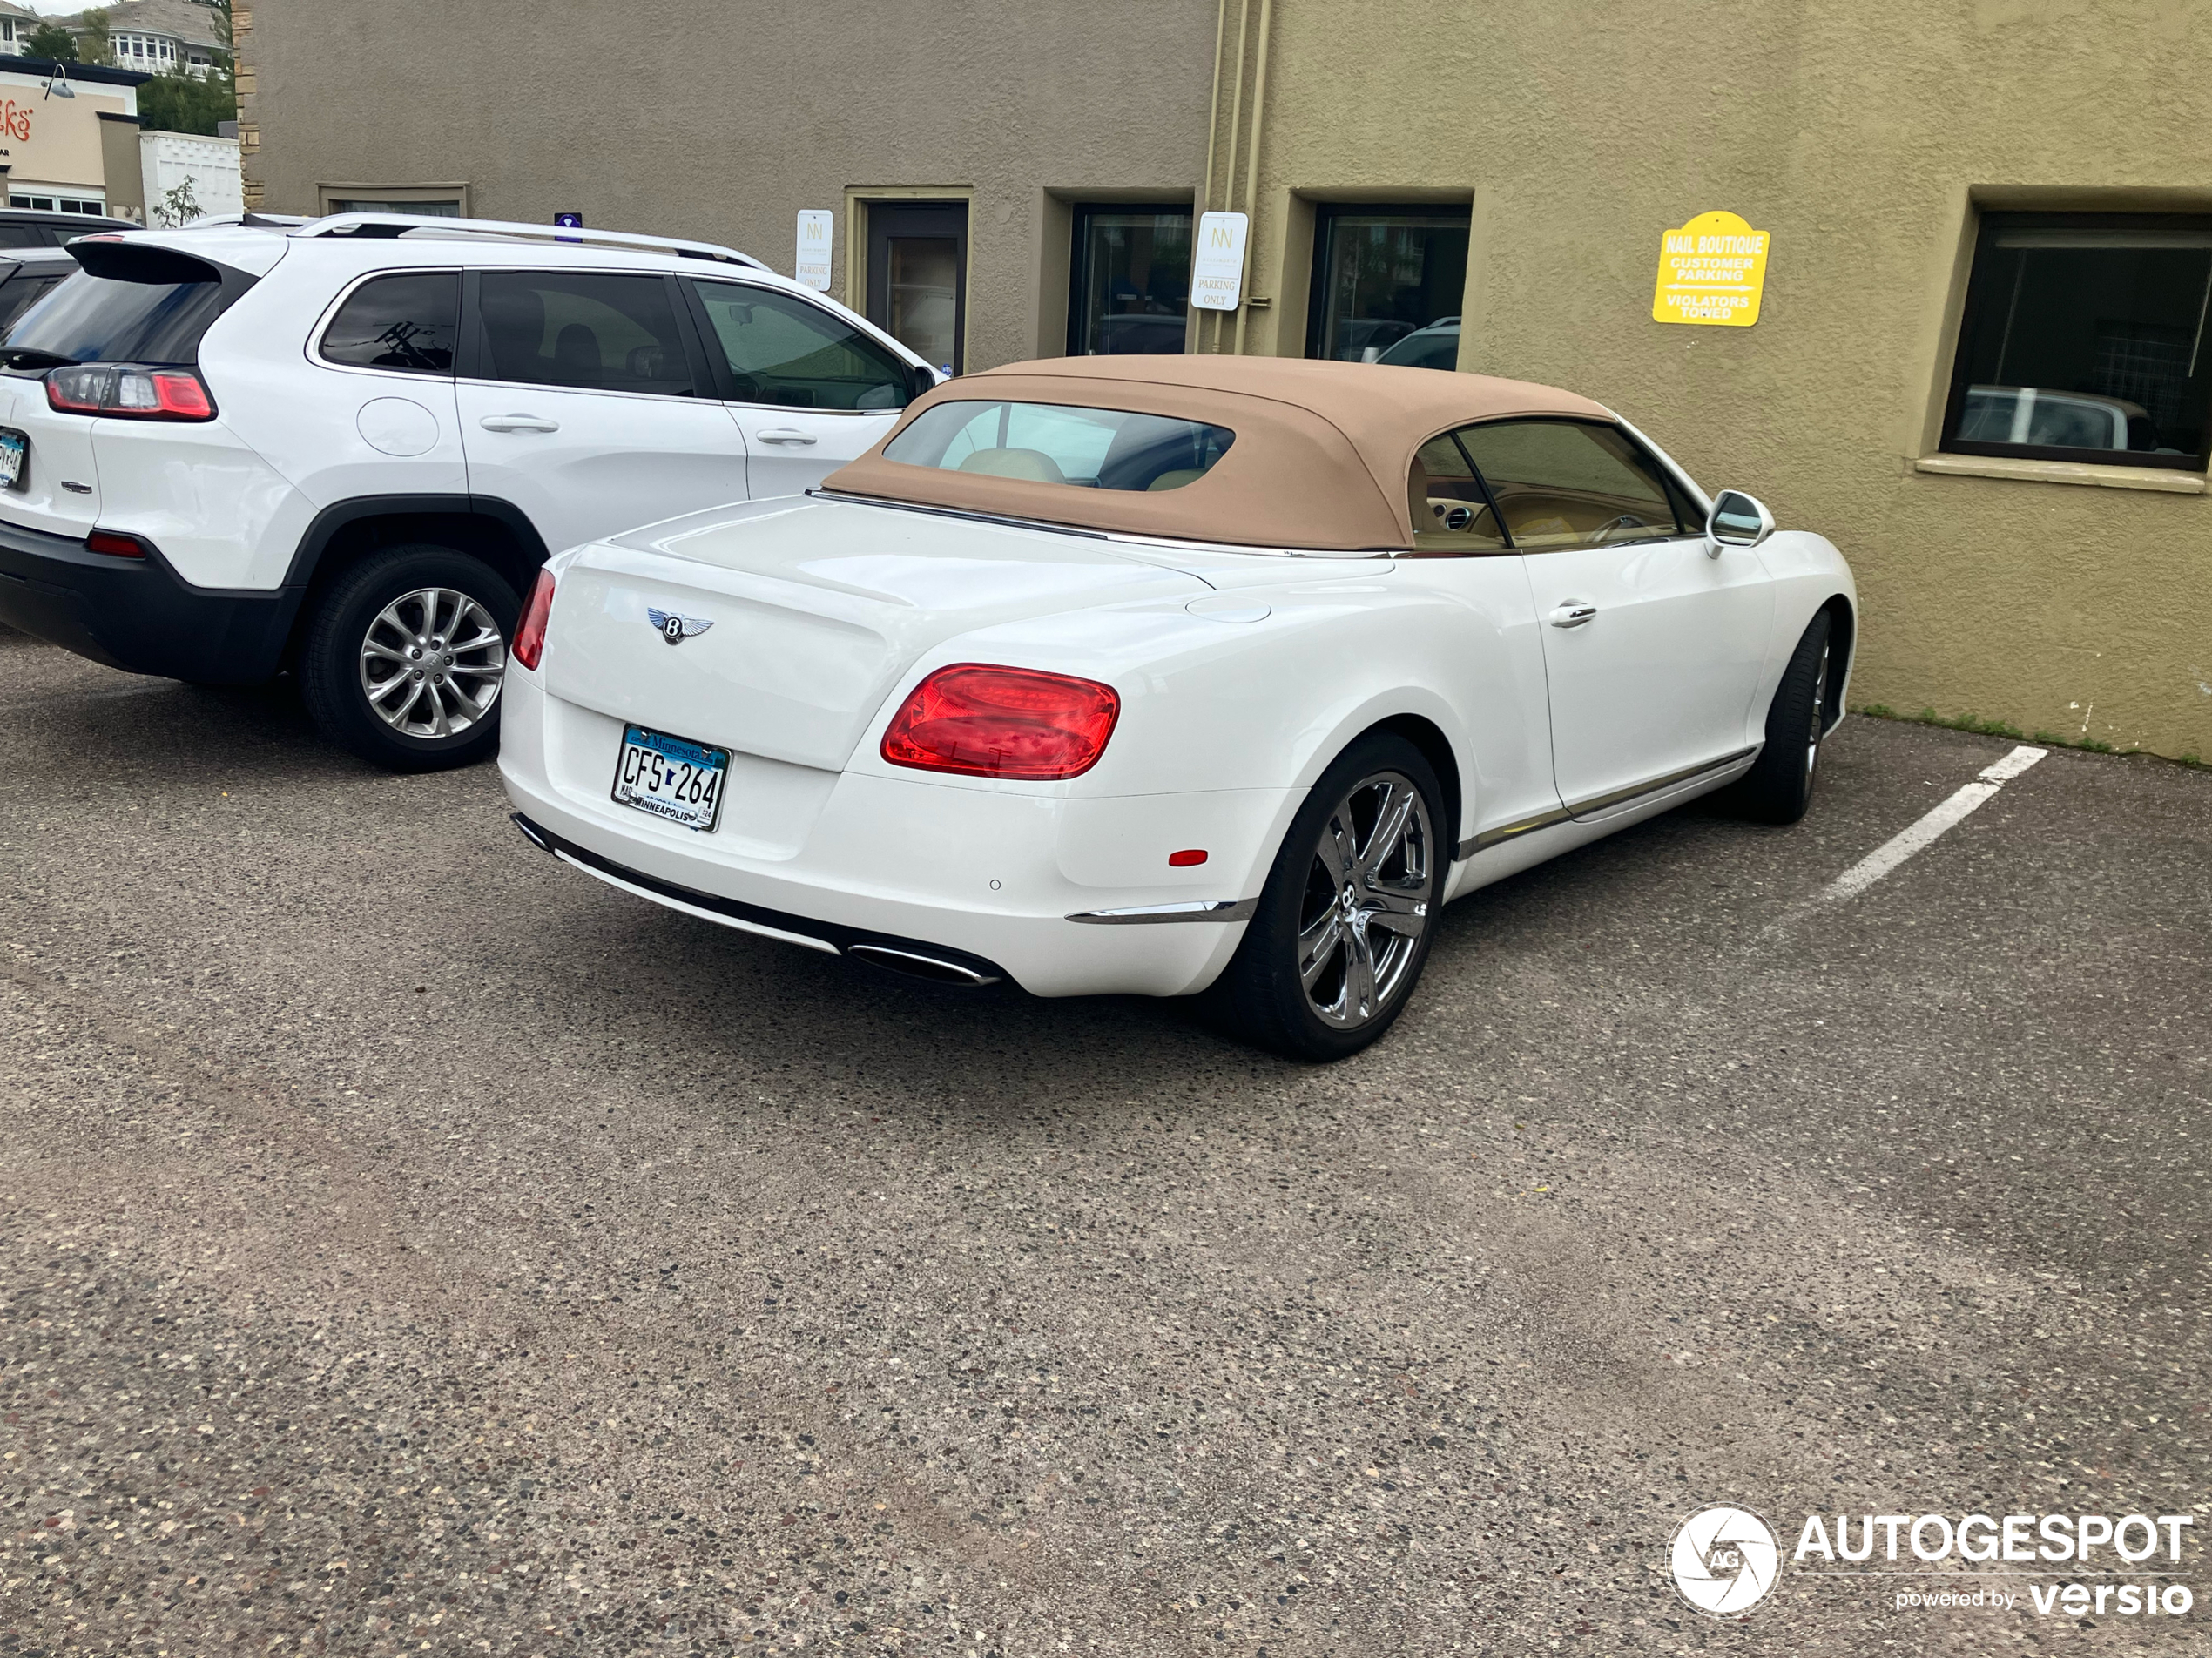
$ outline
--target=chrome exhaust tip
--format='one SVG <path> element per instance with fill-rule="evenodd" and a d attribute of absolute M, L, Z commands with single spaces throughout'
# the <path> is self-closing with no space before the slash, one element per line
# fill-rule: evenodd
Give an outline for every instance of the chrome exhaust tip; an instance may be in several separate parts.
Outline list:
<path fill-rule="evenodd" d="M 846 946 L 844 953 L 885 969 L 935 984 L 966 988 L 980 988 L 1001 982 L 999 976 L 959 962 L 876 942 L 857 942 Z"/>

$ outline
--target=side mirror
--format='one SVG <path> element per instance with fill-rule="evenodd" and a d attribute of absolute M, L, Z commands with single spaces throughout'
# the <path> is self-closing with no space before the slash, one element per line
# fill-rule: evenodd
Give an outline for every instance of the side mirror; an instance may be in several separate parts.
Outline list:
<path fill-rule="evenodd" d="M 1713 556 L 1716 556 L 1721 545 L 1757 548 L 1774 533 L 1777 522 L 1770 510 L 1758 500 L 1743 492 L 1725 490 L 1714 499 L 1706 533 L 1714 544 Z"/>
<path fill-rule="evenodd" d="M 937 372 L 924 365 L 909 365 L 908 368 L 910 401 L 934 388 L 941 382 Z"/>

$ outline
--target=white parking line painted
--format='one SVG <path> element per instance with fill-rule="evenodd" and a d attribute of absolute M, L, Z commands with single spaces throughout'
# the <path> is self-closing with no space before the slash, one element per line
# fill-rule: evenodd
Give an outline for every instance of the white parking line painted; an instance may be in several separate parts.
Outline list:
<path fill-rule="evenodd" d="M 1826 888 L 1823 897 L 1835 901 L 1854 897 L 1921 851 L 1993 797 L 2004 784 L 2020 775 L 2048 754 L 2046 749 L 2022 745 L 1981 772 L 1977 781 L 1964 785 L 1946 800 L 1839 876 Z"/>

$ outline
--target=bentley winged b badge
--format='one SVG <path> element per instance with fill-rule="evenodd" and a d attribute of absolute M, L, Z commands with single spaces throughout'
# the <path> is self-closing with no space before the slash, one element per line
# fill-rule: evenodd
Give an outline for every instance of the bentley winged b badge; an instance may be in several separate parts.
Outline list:
<path fill-rule="evenodd" d="M 704 633 L 714 625 L 713 620 L 683 617 L 648 606 L 645 613 L 648 620 L 659 632 L 667 644 L 672 646 L 681 644 L 685 639 Z"/>

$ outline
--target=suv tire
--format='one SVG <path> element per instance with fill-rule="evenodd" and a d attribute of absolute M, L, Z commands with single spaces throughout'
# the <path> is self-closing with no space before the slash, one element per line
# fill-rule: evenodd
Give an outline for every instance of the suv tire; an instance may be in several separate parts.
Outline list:
<path fill-rule="evenodd" d="M 1353 743 L 1322 775 L 1292 821 L 1236 954 L 1206 995 L 1223 1022 L 1248 1041 L 1288 1057 L 1313 1061 L 1339 1060 L 1365 1048 L 1388 1030 L 1411 998 L 1436 930 L 1453 852 L 1440 841 L 1446 822 L 1440 785 L 1429 763 L 1412 744 L 1390 733 L 1372 733 Z"/>
<path fill-rule="evenodd" d="M 423 772 L 471 764 L 495 752 L 498 740 L 498 698 L 520 601 L 503 578 L 477 557 L 444 547 L 418 543 L 382 549 L 342 574 L 321 598 L 306 636 L 300 663 L 302 690 L 308 709 L 323 733 L 372 764 L 394 772 Z"/>

